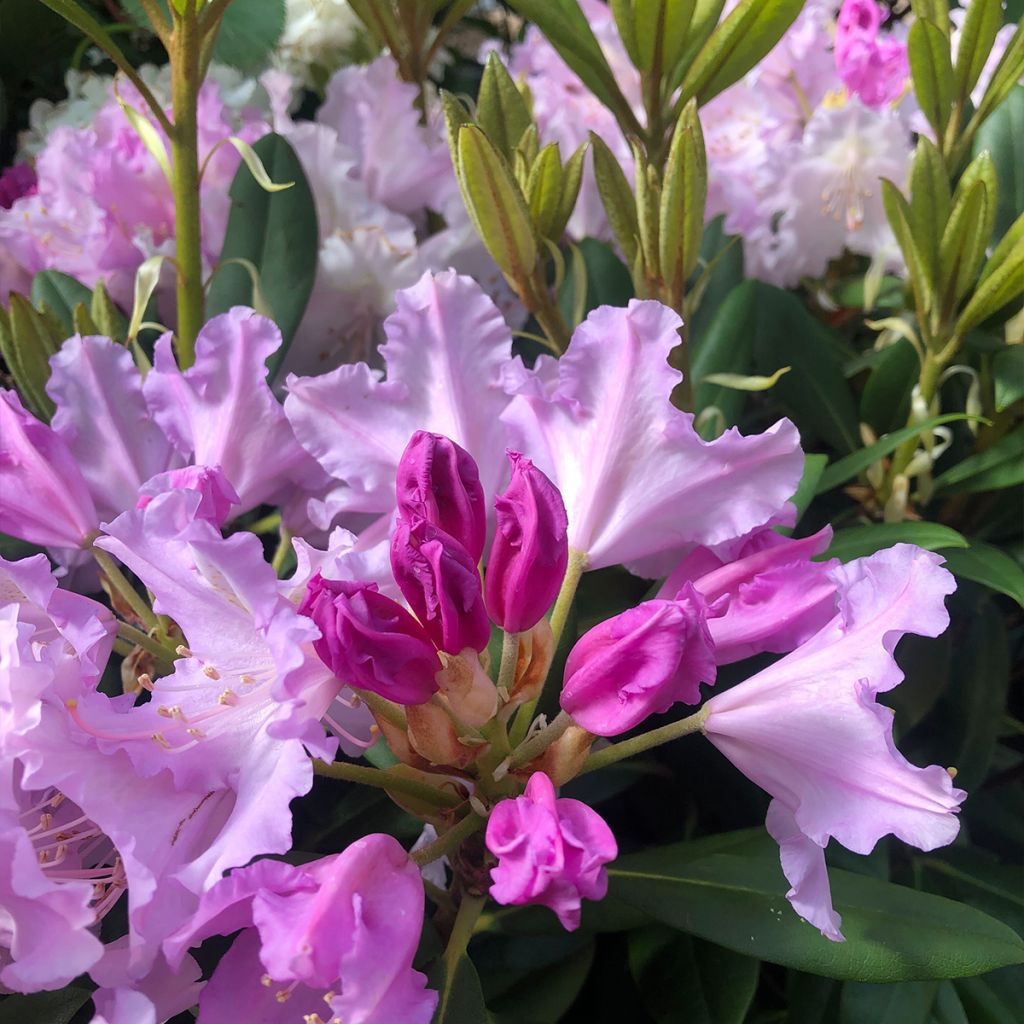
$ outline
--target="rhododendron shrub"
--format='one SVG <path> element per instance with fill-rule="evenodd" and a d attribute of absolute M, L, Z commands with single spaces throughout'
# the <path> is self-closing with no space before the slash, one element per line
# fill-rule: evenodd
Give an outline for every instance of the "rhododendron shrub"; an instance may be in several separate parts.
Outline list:
<path fill-rule="evenodd" d="M 742 0 L 721 4 L 514 0 L 510 3 L 126 3 L 130 34 L 77 5 L 71 21 L 115 64 L 116 77 L 68 72 L 68 100 L 34 105 L 0 188 L 0 1018 L 35 1024 L 221 1024 L 397 1024 L 804 1019 L 955 1021 L 1014 1019 L 1024 957 L 1013 871 L 1021 850 L 1015 800 L 1022 755 L 1010 664 L 1024 604 L 1020 541 L 1022 215 L 1012 188 L 1024 47 L 996 0 L 892 10 L 868 0 Z M 159 51 L 165 67 L 135 67 L 135 47 Z"/>

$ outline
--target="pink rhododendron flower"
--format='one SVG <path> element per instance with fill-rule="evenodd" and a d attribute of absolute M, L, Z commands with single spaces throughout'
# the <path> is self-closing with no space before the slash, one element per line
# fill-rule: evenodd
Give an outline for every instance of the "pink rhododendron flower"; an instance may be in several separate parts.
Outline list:
<path fill-rule="evenodd" d="M 484 603 L 480 578 L 476 562 L 456 539 L 424 519 L 400 520 L 391 541 L 391 563 L 395 579 L 405 599 L 437 647 L 450 654 L 458 654 L 467 648 L 480 651 L 486 647 L 490 637 L 490 627 Z"/>
<path fill-rule="evenodd" d="M 99 517 L 75 457 L 58 433 L 25 410 L 16 392 L 0 389 L 0 530 L 26 541 L 56 548 L 80 548 L 98 525 Z"/>
<path fill-rule="evenodd" d="M 321 1020 L 320 1012 L 349 1024 L 430 1024 L 437 1002 L 437 994 L 425 989 L 425 977 L 411 968 L 422 925 L 424 894 L 419 870 L 392 836 L 373 834 L 360 839 L 341 853 L 296 867 L 266 859 L 232 873 L 206 892 L 194 917 L 166 943 L 171 964 L 178 962 L 187 948 L 212 935 L 241 931 L 200 996 L 198 1024 L 213 1024 L 228 1019 L 258 1020 L 266 1023 Z"/>
<path fill-rule="evenodd" d="M 900 545 L 830 570 L 840 592 L 836 617 L 800 647 L 757 675 L 708 701 L 703 729 L 713 744 L 749 778 L 772 795 L 766 826 L 780 845 L 783 869 L 792 887 L 788 896 L 796 911 L 833 940 L 842 940 L 840 919 L 832 907 L 823 851 L 831 837 L 855 853 L 866 854 L 887 834 L 926 851 L 952 842 L 960 828 L 955 813 L 965 794 L 952 786 L 950 775 L 941 767 L 916 768 L 894 748 L 891 710 L 876 703 L 875 696 L 896 686 L 904 677 L 892 655 L 898 641 L 907 632 L 936 637 L 949 623 L 943 600 L 955 587 L 939 556 L 908 545 Z"/>
<path fill-rule="evenodd" d="M 895 38 L 880 35 L 880 27 L 888 13 L 874 0 L 844 0 L 837 19 L 834 51 L 838 72 L 845 85 L 868 107 L 877 108 L 898 98 L 906 87 L 909 80 L 909 66 L 905 43 Z"/>
<path fill-rule="evenodd" d="M 672 554 L 691 543 L 713 544 L 742 534 L 766 522 L 797 488 L 803 462 L 796 430 L 788 420 L 781 420 L 762 434 L 745 437 L 733 428 L 713 442 L 704 442 L 693 428 L 693 417 L 671 405 L 670 394 L 680 375 L 665 360 L 678 342 L 679 316 L 658 302 L 631 300 L 628 309 L 598 307 L 575 331 L 568 349 L 557 363 L 557 382 L 549 393 L 521 393 L 502 415 L 515 449 L 529 456 L 560 490 L 569 518 L 569 547 L 587 555 L 590 569 L 645 559 L 651 575 L 661 575 L 673 566 Z"/>
<path fill-rule="evenodd" d="M 299 612 L 313 619 L 322 634 L 313 644 L 318 655 L 338 678 L 352 685 L 376 693 L 400 704 L 419 704 L 429 699 L 438 687 L 435 678 L 442 666 L 435 647 L 422 625 L 400 604 L 381 593 L 375 583 L 328 580 L 318 573 L 312 578 Z"/>
<path fill-rule="evenodd" d="M 493 621 L 508 632 L 521 632 L 531 628 L 543 617 L 558 595 L 568 564 L 567 519 L 564 504 L 558 491 L 547 477 L 536 468 L 530 460 L 516 452 L 508 451 L 512 467 L 510 483 L 495 501 L 497 528 L 490 552 L 485 582 L 487 609 Z"/>
<path fill-rule="evenodd" d="M 523 796 L 500 802 L 492 811 L 486 829 L 486 847 L 499 861 L 491 873 L 493 881 L 489 894 L 499 903 L 518 905 L 535 903 L 548 907 L 555 912 L 564 928 L 572 932 L 579 926 L 582 898 L 600 900 L 607 893 L 608 879 L 604 865 L 615 858 L 618 852 L 614 836 L 600 815 L 580 801 L 565 798 L 557 799 L 551 780 L 541 771 L 531 776 Z"/>
<path fill-rule="evenodd" d="M 396 480 L 398 514 L 405 518 L 418 517 L 431 523 L 457 539 L 474 559 L 479 560 L 483 553 L 487 529 L 486 501 L 475 461 L 462 447 L 440 434 L 417 431 L 410 440 L 398 464 Z"/>
<path fill-rule="evenodd" d="M 767 651 L 783 653 L 794 649 L 825 625 L 835 614 L 836 584 L 829 571 L 838 564 L 835 560 L 820 563 L 809 560 L 829 546 L 832 532 L 828 527 L 811 537 L 795 540 L 778 534 L 771 526 L 754 531 L 740 542 L 729 542 L 717 550 L 701 547 L 688 554 L 664 583 L 657 597 L 669 599 L 687 582 L 710 603 L 716 604 L 720 614 L 707 620 L 717 664 L 725 664 Z"/>
<path fill-rule="evenodd" d="M 239 497 L 225 476 L 220 466 L 188 466 L 153 476 L 140 490 L 136 508 L 145 508 L 156 496 L 169 490 L 180 489 L 194 490 L 199 493 L 200 499 L 195 515 L 218 528 L 229 518 L 232 507 L 240 503 Z"/>
<path fill-rule="evenodd" d="M 654 713 L 666 712 L 675 702 L 700 703 L 700 683 L 714 684 L 716 674 L 714 647 L 707 621 L 710 612 L 702 596 L 687 582 L 673 600 L 650 600 L 597 625 L 581 637 L 567 658 L 560 704 L 579 725 L 595 735 L 613 736 L 629 730 Z"/>

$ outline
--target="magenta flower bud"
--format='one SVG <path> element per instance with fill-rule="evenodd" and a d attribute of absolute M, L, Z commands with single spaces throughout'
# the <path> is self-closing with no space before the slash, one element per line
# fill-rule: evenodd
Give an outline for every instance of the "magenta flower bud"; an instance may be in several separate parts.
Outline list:
<path fill-rule="evenodd" d="M 553 910 L 566 930 L 575 930 L 580 923 L 581 898 L 601 900 L 607 892 L 608 880 L 604 865 L 615 858 L 618 852 L 614 835 L 599 814 L 580 801 L 565 798 L 556 799 L 553 784 L 547 775 L 538 771 L 531 776 L 523 796 L 502 801 L 495 806 L 488 821 L 485 837 L 486 847 L 499 861 L 491 873 L 493 883 L 489 893 L 498 903 L 506 905 L 540 904 Z"/>
<path fill-rule="evenodd" d="M 51 428 L 38 420 L 25 409 L 14 391 L 0 391 L 0 531 L 29 542 L 51 547 L 75 548 L 84 546 L 85 538 L 98 527 L 99 518 L 86 483 L 75 460 L 63 439 Z"/>
<path fill-rule="evenodd" d="M 687 582 L 673 601 L 651 600 L 597 625 L 580 638 L 567 659 L 561 705 L 579 725 L 595 735 L 613 736 L 629 730 L 654 713 L 666 712 L 678 700 L 692 705 L 700 702 L 699 683 L 713 683 L 716 676 L 714 646 L 707 623 L 708 606 L 700 594 Z"/>
<path fill-rule="evenodd" d="M 403 705 L 419 704 L 428 700 L 438 688 L 435 676 L 442 666 L 434 646 L 425 630 L 408 611 L 395 601 L 380 593 L 375 583 L 327 580 L 317 573 L 310 581 L 298 612 L 311 618 L 321 631 L 321 638 L 314 642 L 314 648 L 321 659 L 341 680 L 355 687 L 368 690 Z"/>
<path fill-rule="evenodd" d="M 219 529 L 228 518 L 232 507 L 240 504 L 240 498 L 224 474 L 220 466 L 189 466 L 158 474 L 145 483 L 140 490 L 136 508 L 145 508 L 158 495 L 175 488 L 199 491 L 200 499 L 195 518 L 207 521 Z"/>
<path fill-rule="evenodd" d="M 395 579 L 404 597 L 437 647 L 450 654 L 459 654 L 468 647 L 479 652 L 486 647 L 490 636 L 489 622 L 483 599 L 481 583 L 475 560 L 455 538 L 423 519 L 399 520 L 391 545 L 391 564 Z"/>
<path fill-rule="evenodd" d="M 19 198 L 35 194 L 37 190 L 37 176 L 33 167 L 28 164 L 17 164 L 3 170 L 0 174 L 0 209 L 10 209 Z"/>
<path fill-rule="evenodd" d="M 399 462 L 396 479 L 397 507 L 402 519 L 421 518 L 445 531 L 460 542 L 476 562 L 483 553 L 487 530 L 485 498 L 476 463 L 469 453 L 444 435 L 417 430 L 410 440 Z"/>
<path fill-rule="evenodd" d="M 492 620 L 508 632 L 520 632 L 530 629 L 542 618 L 557 596 L 565 575 L 568 561 L 567 515 L 560 491 L 529 459 L 516 452 L 507 451 L 512 466 L 510 484 L 496 500 L 497 530 L 491 547 L 486 576 L 486 604 Z"/>

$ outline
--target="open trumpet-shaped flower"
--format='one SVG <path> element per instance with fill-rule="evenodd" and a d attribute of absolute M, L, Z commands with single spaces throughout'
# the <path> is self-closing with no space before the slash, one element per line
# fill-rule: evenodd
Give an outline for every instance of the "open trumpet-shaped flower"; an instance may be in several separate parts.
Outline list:
<path fill-rule="evenodd" d="M 965 794 L 952 786 L 950 775 L 940 766 L 921 768 L 910 765 L 894 747 L 891 711 L 875 702 L 876 695 L 897 685 L 904 677 L 892 655 L 898 641 L 907 632 L 936 637 L 949 623 L 943 600 L 954 588 L 951 575 L 940 567 L 941 557 L 906 544 L 897 546 L 832 570 L 840 595 L 837 615 L 802 646 L 745 682 L 709 700 L 703 730 L 714 745 L 747 776 L 773 796 L 766 825 L 780 845 L 783 869 L 792 887 L 788 895 L 796 911 L 832 939 L 841 941 L 840 918 L 832 908 L 823 850 L 831 837 L 852 851 L 867 855 L 882 836 L 889 834 L 926 851 L 952 842 L 960 827 L 955 813 Z"/>
<path fill-rule="evenodd" d="M 206 892 L 195 916 L 166 943 L 172 965 L 180 960 L 187 948 L 212 935 L 242 931 L 216 969 L 200 998 L 199 1023 L 210 1024 L 229 1019 L 259 1020 L 268 1024 L 298 1020 L 360 1024 L 430 1024 L 438 995 L 425 989 L 425 977 L 411 968 L 421 929 L 424 897 L 420 872 L 393 837 L 376 834 L 362 838 L 341 853 L 297 867 L 266 860 L 235 871 Z"/>

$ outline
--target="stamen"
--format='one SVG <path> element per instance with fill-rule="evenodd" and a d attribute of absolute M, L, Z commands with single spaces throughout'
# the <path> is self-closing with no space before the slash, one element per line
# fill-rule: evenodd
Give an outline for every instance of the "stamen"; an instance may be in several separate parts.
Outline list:
<path fill-rule="evenodd" d="M 149 692 L 152 692 L 154 687 L 154 682 L 151 676 L 147 673 L 141 673 L 137 678 L 138 685 Z"/>
<path fill-rule="evenodd" d="M 185 658 L 189 658 L 194 657 L 194 653 L 187 647 L 183 645 L 178 645 L 175 650 L 176 654 L 180 657 Z"/>
<path fill-rule="evenodd" d="M 218 697 L 218 703 L 222 705 L 233 706 L 238 703 L 238 697 L 231 689 L 225 689 Z"/>
<path fill-rule="evenodd" d="M 161 733 L 157 732 L 151 735 L 151 739 L 159 745 L 168 750 L 172 749 L 172 745 L 167 740 Z"/>
<path fill-rule="evenodd" d="M 208 665 L 203 668 L 203 674 L 212 680 L 218 680 L 221 678 L 219 672 L 212 666 Z"/>
<path fill-rule="evenodd" d="M 290 984 L 290 985 L 285 988 L 280 990 L 275 993 L 275 999 L 277 1002 L 282 1004 L 288 1000 L 299 983 L 297 979 Z"/>
<path fill-rule="evenodd" d="M 261 978 L 261 984 L 265 987 L 270 988 L 273 984 L 273 980 L 269 974 L 263 974 Z"/>
<path fill-rule="evenodd" d="M 347 740 L 354 745 L 363 749 L 367 749 L 374 744 L 375 738 L 371 735 L 370 739 L 364 740 L 355 736 L 343 727 L 334 719 L 329 715 L 324 715 L 324 722 L 339 736 Z M 376 726 L 372 726 L 370 730 L 372 734 Z"/>

